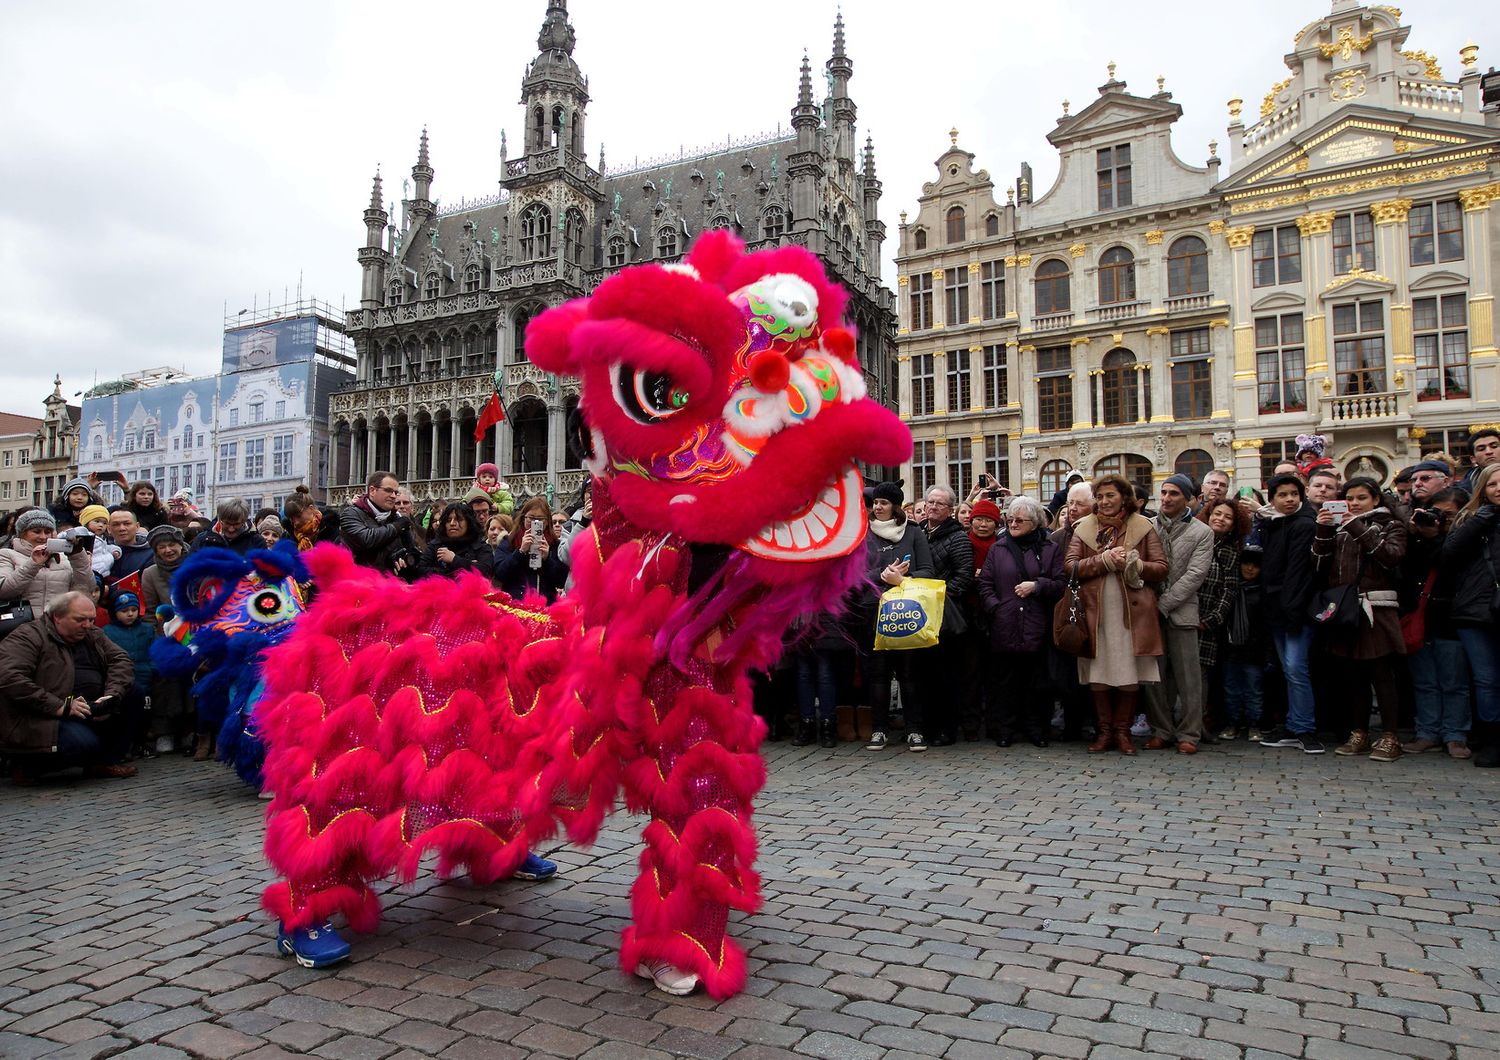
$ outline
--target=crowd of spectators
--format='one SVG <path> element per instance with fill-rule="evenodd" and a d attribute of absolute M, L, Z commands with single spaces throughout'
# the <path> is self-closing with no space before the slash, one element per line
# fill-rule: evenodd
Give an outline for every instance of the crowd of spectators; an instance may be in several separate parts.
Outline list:
<path fill-rule="evenodd" d="M 1500 432 L 1483 428 L 1472 435 L 1473 467 L 1437 454 L 1397 473 L 1389 487 L 1364 476 L 1344 481 L 1316 437 L 1260 489 L 1244 485 L 1231 497 L 1229 475 L 1212 470 L 1201 484 L 1182 474 L 1168 476 L 1151 496 L 1116 474 L 1086 482 L 1076 473 L 1047 505 L 1016 495 L 988 476 L 962 501 L 943 484 L 908 503 L 895 482 L 870 490 L 867 584 L 835 631 L 826 620 L 812 636 L 795 634 L 785 666 L 760 687 L 758 701 L 775 734 L 787 728 L 796 744 L 837 743 L 836 704 L 868 706 L 871 751 L 903 743 L 911 751 L 988 738 L 1001 747 L 1088 738 L 1090 752 L 1170 749 L 1189 756 L 1208 744 L 1236 741 L 1392 762 L 1406 755 L 1433 751 L 1488 767 L 1500 762 Z M 938 646 L 904 652 L 874 648 L 879 594 L 907 576 L 943 579 L 946 599 Z M 1090 647 L 1079 657 L 1058 648 L 1054 611 L 1075 584 Z"/>
<path fill-rule="evenodd" d="M 1170 749 L 1191 756 L 1203 745 L 1240 740 L 1321 755 L 1330 736 L 1335 754 L 1391 762 L 1407 754 L 1437 752 L 1488 767 L 1500 763 L 1500 431 L 1480 430 L 1471 437 L 1474 466 L 1464 469 L 1440 454 L 1402 470 L 1390 484 L 1341 476 L 1317 447 L 1278 467 L 1262 493 L 1214 470 L 1200 483 L 1175 473 L 1150 496 L 1117 474 L 1086 482 L 1076 472 L 1050 502 L 1016 495 L 988 476 L 963 500 L 943 484 L 908 502 L 899 483 L 883 482 L 867 490 L 866 578 L 840 615 L 811 616 L 788 632 L 788 654 L 756 692 L 774 736 L 789 728 L 797 744 L 837 745 L 839 703 L 868 706 L 870 751 L 902 744 L 911 752 L 987 738 L 1000 747 L 1088 739 L 1091 753 Z M 205 517 L 185 489 L 163 503 L 149 482 L 130 484 L 125 502 L 109 508 L 86 479 L 68 482 L 57 504 L 0 514 L 0 747 L 18 784 L 72 764 L 102 776 L 131 776 L 130 760 L 177 751 L 210 758 L 213 736 L 195 717 L 189 681 L 152 674 L 149 643 L 161 634 L 173 575 L 190 551 L 213 547 L 244 553 L 288 539 L 300 550 L 337 541 L 362 564 L 407 580 L 475 574 L 516 598 L 535 594 L 550 604 L 570 588 L 569 547 L 592 517 L 588 491 L 561 511 L 540 495 L 517 502 L 490 464 L 464 495 L 417 506 L 394 474 L 376 471 L 353 503 L 331 509 L 301 486 L 275 511 L 226 497 Z M 936 646 L 910 651 L 875 650 L 880 594 L 910 578 L 939 579 L 946 590 Z M 1059 648 L 1057 603 L 1076 592 L 1087 648 L 1074 656 Z"/>
<path fill-rule="evenodd" d="M 91 480 L 70 480 L 56 504 L 0 514 L 0 747 L 16 783 L 27 785 L 43 774 L 79 765 L 93 776 L 134 776 L 133 760 L 179 751 L 201 761 L 214 755 L 214 732 L 195 714 L 190 680 L 154 674 L 149 645 L 165 632 L 172 577 L 191 551 L 221 547 L 243 554 L 290 539 L 301 552 L 327 541 L 347 546 L 359 562 L 410 580 L 475 572 L 518 598 L 531 591 L 552 602 L 568 583 L 567 549 L 572 536 L 590 520 L 586 499 L 572 513 L 552 511 L 546 498 L 530 497 L 513 520 L 515 500 L 488 464 L 465 498 L 434 502 L 419 511 L 393 474 L 372 475 L 364 495 L 342 508 L 325 507 L 301 486 L 276 509 L 253 510 L 242 498 L 222 498 L 206 517 L 185 489 L 163 504 L 150 482 L 131 483 L 121 504 L 107 506 Z"/>

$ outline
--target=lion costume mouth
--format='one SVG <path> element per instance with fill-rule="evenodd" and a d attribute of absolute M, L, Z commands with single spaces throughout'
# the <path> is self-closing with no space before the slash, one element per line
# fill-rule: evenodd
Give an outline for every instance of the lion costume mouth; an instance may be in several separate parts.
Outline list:
<path fill-rule="evenodd" d="M 848 554 L 859 544 L 864 530 L 863 478 L 851 464 L 804 508 L 786 519 L 766 526 L 753 537 L 737 546 L 746 552 L 761 558 L 785 562 L 806 562 L 837 558 Z"/>

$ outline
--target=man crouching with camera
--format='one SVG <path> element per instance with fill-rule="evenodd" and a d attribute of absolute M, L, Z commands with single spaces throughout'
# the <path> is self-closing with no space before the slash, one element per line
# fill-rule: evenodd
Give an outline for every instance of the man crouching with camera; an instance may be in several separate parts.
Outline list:
<path fill-rule="evenodd" d="M 395 511 L 400 481 L 389 471 L 377 471 L 367 478 L 367 492 L 339 512 L 340 542 L 351 551 L 356 563 L 412 581 L 417 577 L 420 554 L 412 534 L 412 519 Z"/>
<path fill-rule="evenodd" d="M 96 607 L 88 593 L 66 592 L 49 601 L 44 615 L 18 628 L 0 641 L 0 748 L 12 759 L 14 784 L 30 785 L 41 775 L 74 766 L 81 766 L 89 777 L 127 778 L 137 775 L 134 767 L 120 764 L 128 749 L 122 706 L 134 673 L 129 655 L 95 628 Z"/>
<path fill-rule="evenodd" d="M 1437 569 L 1438 556 L 1453 519 L 1469 495 L 1453 485 L 1450 469 L 1442 460 L 1427 460 L 1410 467 L 1411 497 L 1410 532 L 1399 580 L 1399 607 L 1407 643 L 1407 663 L 1414 694 L 1416 739 L 1403 745 L 1403 752 L 1410 754 L 1439 750 L 1460 761 L 1472 757 L 1468 742 L 1470 723 L 1468 668 L 1464 652 L 1448 613 L 1453 587 L 1445 584 Z"/>

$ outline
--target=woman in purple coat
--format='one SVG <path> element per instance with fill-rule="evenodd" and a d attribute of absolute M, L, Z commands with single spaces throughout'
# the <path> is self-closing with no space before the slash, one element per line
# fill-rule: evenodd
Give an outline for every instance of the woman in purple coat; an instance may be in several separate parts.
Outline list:
<path fill-rule="evenodd" d="M 990 549 L 977 581 L 981 605 L 989 621 L 992 656 L 986 672 L 990 684 L 988 724 L 998 746 L 1008 747 L 1021 730 L 1035 747 L 1048 746 L 1053 699 L 1049 694 L 1046 648 L 1050 640 L 1053 606 L 1063 590 L 1062 551 L 1045 534 L 1045 511 L 1037 500 L 1020 496 L 1011 501 L 1006 514 L 1006 531 Z"/>

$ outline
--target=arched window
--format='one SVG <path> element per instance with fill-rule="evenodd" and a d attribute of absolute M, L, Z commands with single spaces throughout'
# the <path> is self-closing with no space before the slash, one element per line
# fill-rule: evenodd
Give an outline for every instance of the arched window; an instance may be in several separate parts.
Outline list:
<path fill-rule="evenodd" d="M 1068 473 L 1074 469 L 1067 461 L 1058 459 L 1049 461 L 1042 465 L 1039 475 L 1039 489 L 1041 497 L 1045 500 L 1049 500 L 1062 487 Z"/>
<path fill-rule="evenodd" d="M 913 238 L 914 249 L 919 250 L 924 250 L 927 246 L 927 234 L 924 228 L 918 228 L 914 231 Z"/>
<path fill-rule="evenodd" d="M 521 216 L 520 260 L 524 262 L 548 257 L 551 253 L 551 216 L 548 208 L 538 202 L 526 207 Z"/>
<path fill-rule="evenodd" d="M 540 150 L 545 146 L 546 128 L 545 110 L 539 105 L 532 110 L 532 116 L 528 152 L 535 152 Z"/>
<path fill-rule="evenodd" d="M 482 285 L 481 267 L 477 264 L 471 264 L 465 268 L 464 281 L 464 292 L 469 293 L 478 292 Z"/>
<path fill-rule="evenodd" d="M 851 226 L 846 224 L 841 227 L 840 235 L 841 241 L 845 247 L 852 252 L 855 248 L 854 232 Z"/>
<path fill-rule="evenodd" d="M 620 236 L 615 236 L 609 240 L 607 250 L 607 266 L 611 268 L 621 268 L 627 263 L 627 247 L 626 240 Z"/>
<path fill-rule="evenodd" d="M 1133 353 L 1125 349 L 1114 349 L 1105 355 L 1102 363 L 1101 394 L 1103 422 L 1106 426 L 1136 423 L 1139 417 L 1139 395 L 1137 361 Z"/>
<path fill-rule="evenodd" d="M 665 226 L 657 233 L 657 256 L 663 258 L 676 256 L 678 252 L 678 233 L 676 229 L 670 226 Z"/>
<path fill-rule="evenodd" d="M 565 257 L 568 262 L 576 266 L 582 265 L 584 248 L 584 217 L 582 212 L 576 208 L 569 208 L 565 215 Z"/>
<path fill-rule="evenodd" d="M 566 112 L 561 105 L 553 107 L 552 117 L 550 146 L 557 147 L 563 145 L 563 138 Z"/>
<path fill-rule="evenodd" d="M 1036 314 L 1045 315 L 1071 311 L 1070 290 L 1070 279 L 1068 266 L 1060 259 L 1050 259 L 1037 266 L 1035 281 Z"/>
<path fill-rule="evenodd" d="M 584 153 L 582 118 L 579 111 L 574 110 L 570 115 L 569 120 L 570 151 L 581 159 Z"/>
<path fill-rule="evenodd" d="M 438 273 L 434 271 L 428 273 L 424 279 L 423 298 L 427 300 L 433 299 L 439 296 L 441 289 L 441 281 Z"/>
<path fill-rule="evenodd" d="M 1168 297 L 1181 297 L 1208 293 L 1208 277 L 1207 250 L 1205 242 L 1197 236 L 1184 236 L 1174 241 L 1168 252 Z"/>
<path fill-rule="evenodd" d="M 985 216 L 985 235 L 988 237 L 998 236 L 1000 232 L 1000 221 L 997 214 L 991 213 Z"/>
<path fill-rule="evenodd" d="M 1101 304 L 1111 304 L 1134 301 L 1136 296 L 1134 261 L 1133 254 L 1125 247 L 1115 247 L 1108 250 L 1101 256 L 1098 270 L 1099 284 L 1099 300 Z"/>
<path fill-rule="evenodd" d="M 732 224 L 731 219 L 726 215 L 721 214 L 714 217 L 708 226 L 710 230 L 727 230 L 731 228 Z"/>
<path fill-rule="evenodd" d="M 1152 497 L 1152 474 L 1153 466 L 1150 460 L 1136 453 L 1111 454 L 1101 459 L 1094 465 L 1095 477 L 1106 474 L 1120 474 L 1135 487 L 1140 497 L 1148 499 Z"/>
<path fill-rule="evenodd" d="M 768 239 L 779 239 L 783 236 L 785 229 L 785 212 L 780 206 L 773 206 L 766 209 L 762 222 L 762 229 L 764 237 Z"/>
<path fill-rule="evenodd" d="M 521 473 L 546 471 L 548 462 L 547 443 L 548 414 L 545 406 L 538 398 L 528 397 L 516 403 L 511 412 L 512 446 L 510 470 Z"/>
<path fill-rule="evenodd" d="M 1213 469 L 1213 458 L 1207 451 L 1200 449 L 1188 449 L 1178 456 L 1174 464 L 1174 471 L 1188 476 L 1201 488 L 1203 480 L 1207 473 Z"/>
<path fill-rule="evenodd" d="M 568 469 L 579 469 L 582 465 L 581 458 L 573 444 L 568 444 L 565 440 L 563 456 L 563 468 Z M 570 425 L 573 421 L 573 416 L 579 406 L 579 398 L 571 396 L 565 399 L 563 413 L 564 425 Z M 573 437 L 571 430 L 565 430 L 565 438 Z"/>
<path fill-rule="evenodd" d="M 946 212 L 946 242 L 950 244 L 963 242 L 966 237 L 965 228 L 965 210 L 960 206 L 953 206 Z"/>
<path fill-rule="evenodd" d="M 402 304 L 404 283 L 398 278 L 391 281 L 388 288 L 387 304 L 393 306 Z"/>
<path fill-rule="evenodd" d="M 545 310 L 545 306 L 539 303 L 529 303 L 522 306 L 515 311 L 513 318 L 514 354 L 512 363 L 524 363 L 527 359 L 525 346 L 526 336 L 526 329 L 531 320 Z"/>

